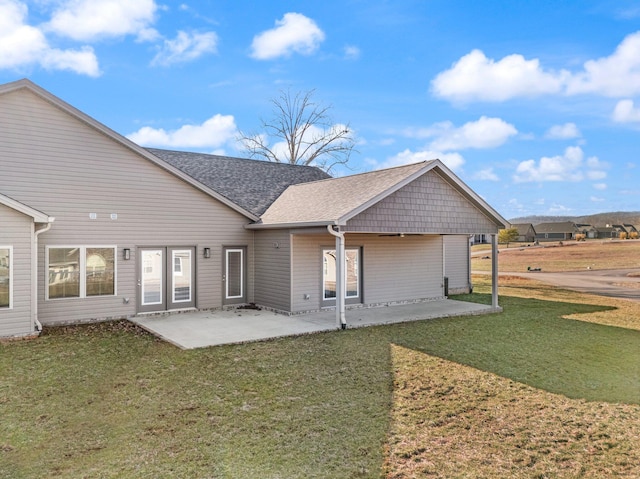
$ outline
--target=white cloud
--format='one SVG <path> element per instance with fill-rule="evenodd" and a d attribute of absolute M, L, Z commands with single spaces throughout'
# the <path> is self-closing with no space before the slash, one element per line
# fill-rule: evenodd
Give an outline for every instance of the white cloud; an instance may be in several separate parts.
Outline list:
<path fill-rule="evenodd" d="M 520 162 L 516 168 L 516 172 L 513 178 L 516 183 L 525 182 L 563 181 L 576 182 L 584 180 L 586 177 L 592 180 L 600 180 L 605 178 L 607 174 L 604 169 L 608 168 L 608 164 L 599 160 L 597 157 L 593 156 L 584 161 L 584 154 L 582 150 L 579 146 L 567 147 L 564 154 L 551 157 L 543 157 L 537 162 L 533 159 Z"/>
<path fill-rule="evenodd" d="M 66 0 L 53 14 L 47 28 L 59 35 L 81 41 L 140 34 L 144 38 L 149 36 L 149 25 L 155 21 L 155 14 L 158 7 L 154 0 Z"/>
<path fill-rule="evenodd" d="M 571 139 L 578 138 L 582 135 L 580 131 L 574 123 L 566 123 L 562 125 L 554 125 L 546 132 L 545 137 L 551 139 Z"/>
<path fill-rule="evenodd" d="M 486 169 L 480 170 L 474 174 L 473 178 L 477 180 L 495 181 L 499 181 L 500 180 L 496 173 L 493 170 L 493 168 L 488 168 Z"/>
<path fill-rule="evenodd" d="M 77 73 L 95 77 L 100 74 L 97 57 L 91 47 L 85 46 L 78 50 L 62 50 L 51 47 L 41 30 L 25 23 L 28 12 L 27 5 L 15 0 L 0 0 L 0 69 L 18 69 L 35 65 L 51 70 L 69 70 Z"/>
<path fill-rule="evenodd" d="M 633 96 L 640 93 L 640 31 L 626 36 L 610 56 L 586 61 L 581 71 L 573 72 L 566 70 L 556 71 L 544 68 L 538 59 L 527 59 L 519 54 L 508 55 L 497 61 L 487 57 L 481 50 L 474 50 L 462 57 L 448 69 L 438 74 L 431 82 L 431 89 L 434 95 L 455 102 L 487 101 L 500 102 L 519 97 L 533 97 L 548 94 L 576 95 L 581 94 L 594 94 L 609 97 Z"/>
<path fill-rule="evenodd" d="M 612 117 L 614 121 L 622 123 L 640 122 L 640 107 L 638 108 L 635 107 L 633 100 L 627 99 L 618 102 L 615 107 Z"/>
<path fill-rule="evenodd" d="M 603 198 L 594 196 L 590 196 L 590 201 L 595 202 L 603 202 L 606 200 Z"/>
<path fill-rule="evenodd" d="M 517 129 L 512 125 L 499 118 L 490 118 L 483 116 L 478 120 L 466 123 L 457 129 L 451 122 L 444 122 L 436 124 L 429 128 L 419 131 L 418 134 L 423 137 L 436 137 L 429 146 L 430 149 L 440 151 L 447 151 L 474 148 L 480 149 L 493 148 L 497 147 L 505 143 L 509 137 L 517 134 Z"/>
<path fill-rule="evenodd" d="M 345 59 L 351 60 L 355 60 L 359 58 L 361 54 L 361 50 L 357 47 L 352 45 L 348 45 L 344 47 L 344 55 Z"/>
<path fill-rule="evenodd" d="M 630 96 L 640 93 L 640 31 L 627 36 L 619 45 L 612 55 L 595 60 L 590 60 L 584 63 L 584 71 L 571 76 L 567 88 L 567 94 L 594 93 L 605 96 L 612 97 Z"/>
<path fill-rule="evenodd" d="M 481 50 L 473 50 L 455 63 L 452 68 L 437 75 L 432 82 L 432 91 L 436 96 L 458 102 L 466 102 L 475 100 L 486 101 L 502 101 L 521 96 L 531 97 L 543 94 L 558 93 L 561 89 L 565 73 L 545 72 L 540 66 L 539 59 L 527 60 L 521 55 L 509 55 L 498 61 L 487 58 Z"/>
<path fill-rule="evenodd" d="M 237 135 L 237 128 L 233 116 L 216 114 L 200 125 L 185 125 L 175 130 L 167 131 L 162 128 L 158 129 L 146 126 L 133 133 L 126 135 L 129 139 L 138 144 L 145 146 L 174 147 L 189 148 L 218 148 L 229 142 L 234 141 Z"/>
<path fill-rule="evenodd" d="M 592 171 L 587 171 L 586 174 L 587 178 L 591 180 L 601 180 L 607 177 L 607 173 L 603 171 L 591 170 Z"/>
<path fill-rule="evenodd" d="M 379 167 L 382 168 L 386 168 L 424 161 L 428 161 L 436 159 L 440 160 L 449 168 L 453 170 L 459 169 L 465 162 L 464 158 L 458 153 L 446 153 L 426 150 L 414 152 L 408 149 L 403 151 L 390 158 Z"/>
<path fill-rule="evenodd" d="M 593 188 L 597 190 L 603 190 L 607 189 L 607 184 L 603 183 L 597 183 L 593 185 Z"/>
<path fill-rule="evenodd" d="M 518 182 L 567 181 L 581 181 L 584 177 L 581 169 L 583 158 L 583 151 L 578 147 L 570 147 L 566 149 L 564 154 L 552 157 L 543 157 L 537 162 L 534 160 L 527 160 L 522 162 L 517 166 L 514 181 Z"/>
<path fill-rule="evenodd" d="M 215 32 L 197 33 L 191 33 L 179 31 L 175 39 L 171 40 L 165 40 L 162 48 L 154 58 L 151 63 L 153 65 L 168 66 L 172 64 L 190 61 L 198 58 L 208 53 L 216 53 L 218 38 Z"/>
<path fill-rule="evenodd" d="M 325 38 L 325 34 L 313 20 L 301 14 L 291 12 L 285 14 L 281 20 L 277 20 L 275 28 L 265 31 L 255 36 L 252 43 L 251 57 L 261 60 L 273 59 L 279 57 L 289 57 L 293 52 L 305 55 L 311 54 L 317 50 L 320 44 Z"/>
<path fill-rule="evenodd" d="M 565 206 L 555 203 L 548 209 L 547 213 L 549 214 L 558 215 L 566 213 L 570 213 L 573 209 Z"/>

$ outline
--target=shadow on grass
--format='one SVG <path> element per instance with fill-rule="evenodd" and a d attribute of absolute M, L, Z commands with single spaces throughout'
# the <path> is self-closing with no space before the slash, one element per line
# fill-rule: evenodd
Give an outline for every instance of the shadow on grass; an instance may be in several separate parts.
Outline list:
<path fill-rule="evenodd" d="M 501 301 L 504 313 L 484 316 L 441 319 L 425 322 L 422 328 L 407 327 L 404 336 L 398 328 L 395 343 L 423 352 L 521 382 L 531 386 L 570 397 L 598 401 L 640 404 L 640 331 L 566 319 L 561 316 L 615 309 L 610 307 L 502 296 Z M 477 294 L 458 296 L 456 299 L 490 304 L 490 294 Z"/>

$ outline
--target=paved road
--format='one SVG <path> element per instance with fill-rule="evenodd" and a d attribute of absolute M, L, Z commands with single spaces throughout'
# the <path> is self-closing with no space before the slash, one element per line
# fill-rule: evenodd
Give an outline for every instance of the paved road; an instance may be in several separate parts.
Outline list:
<path fill-rule="evenodd" d="M 630 277 L 629 274 L 640 274 L 640 269 L 599 270 L 591 270 L 576 272 L 561 272 L 557 273 L 537 272 L 502 272 L 498 275 L 505 275 L 516 276 L 533 279 L 555 285 L 566 289 L 606 296 L 626 299 L 640 302 L 640 277 Z"/>

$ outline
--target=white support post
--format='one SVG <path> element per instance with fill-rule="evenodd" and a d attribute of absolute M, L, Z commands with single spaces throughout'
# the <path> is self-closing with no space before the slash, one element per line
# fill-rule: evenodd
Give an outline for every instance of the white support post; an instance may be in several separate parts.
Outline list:
<path fill-rule="evenodd" d="M 344 236 L 340 236 L 336 237 L 337 268 L 336 269 L 336 292 L 337 326 L 343 329 L 346 327 L 345 308 L 346 289 L 345 248 Z"/>
<path fill-rule="evenodd" d="M 492 307 L 496 309 L 499 308 L 498 301 L 498 257 L 497 234 L 491 234 L 492 256 Z"/>
<path fill-rule="evenodd" d="M 345 303 L 346 295 L 346 277 L 345 244 L 344 233 L 334 230 L 330 224 L 327 229 L 331 235 L 335 236 L 336 240 L 336 316 L 337 328 L 346 329 Z"/>

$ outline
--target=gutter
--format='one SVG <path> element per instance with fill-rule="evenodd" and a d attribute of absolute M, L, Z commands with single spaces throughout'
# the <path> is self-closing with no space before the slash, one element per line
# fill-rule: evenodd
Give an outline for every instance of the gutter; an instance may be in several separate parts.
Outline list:
<path fill-rule="evenodd" d="M 32 313 L 33 321 L 35 326 L 35 330 L 39 333 L 44 329 L 38 319 L 38 243 L 38 236 L 50 230 L 55 220 L 55 217 L 48 217 L 46 227 L 36 230 L 34 225 L 34 232 L 32 244 L 32 289 L 31 293 Z"/>
<path fill-rule="evenodd" d="M 338 326 L 342 329 L 346 329 L 345 304 L 345 276 L 344 272 L 345 264 L 345 244 L 344 233 L 334 230 L 333 225 L 327 225 L 327 229 L 330 234 L 336 238 L 336 305 L 336 321 Z"/>
<path fill-rule="evenodd" d="M 334 225 L 338 225 L 339 223 L 335 221 L 331 220 L 329 221 L 322 221 L 300 222 L 276 223 L 253 223 L 245 225 L 246 229 L 254 230 L 267 229 L 286 229 L 295 228 L 318 227 L 322 227 L 326 226 L 330 227 Z"/>

